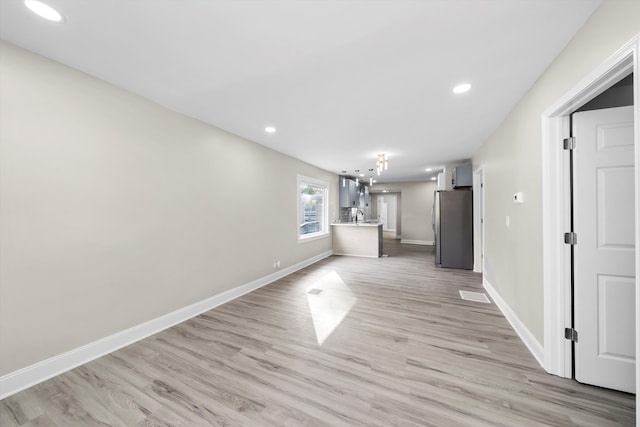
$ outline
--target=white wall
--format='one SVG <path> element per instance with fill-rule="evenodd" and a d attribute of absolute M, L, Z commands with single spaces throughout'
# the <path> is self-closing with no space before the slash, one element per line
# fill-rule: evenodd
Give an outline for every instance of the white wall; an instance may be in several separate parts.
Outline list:
<path fill-rule="evenodd" d="M 543 343 L 542 225 L 541 150 L 542 133 L 541 116 L 544 111 L 640 31 L 640 1 L 624 1 L 605 1 L 594 13 L 554 62 L 515 107 L 505 120 L 483 145 L 473 158 L 474 168 L 481 167 L 485 170 L 485 231 L 484 276 L 539 342 Z M 513 193 L 523 191 L 525 195 L 525 204 L 515 204 L 512 200 Z M 510 227 L 506 226 L 506 216 L 510 217 Z"/>
<path fill-rule="evenodd" d="M 115 333 L 272 273 L 274 261 L 280 260 L 282 269 L 332 249 L 330 237 L 301 244 L 297 243 L 297 173 L 331 182 L 330 218 L 337 218 L 337 176 L 177 113 L 84 74 L 8 44 L 0 43 L 0 285 L 0 376 Z"/>
<path fill-rule="evenodd" d="M 399 193 L 398 200 L 400 216 L 398 222 L 398 227 L 400 230 L 402 241 L 406 243 L 427 244 L 433 244 L 434 238 L 431 220 L 434 192 L 436 189 L 436 184 L 434 180 L 427 182 L 405 182 L 382 184 L 375 184 L 370 191 L 374 191 L 379 196 L 383 190 L 389 190 L 390 193 Z"/>

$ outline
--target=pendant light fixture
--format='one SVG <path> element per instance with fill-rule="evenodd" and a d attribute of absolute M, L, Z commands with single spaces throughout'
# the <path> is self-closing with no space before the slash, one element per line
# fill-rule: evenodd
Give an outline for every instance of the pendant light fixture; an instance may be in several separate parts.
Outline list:
<path fill-rule="evenodd" d="M 381 172 L 388 169 L 388 158 L 386 154 L 387 153 L 381 153 L 379 154 L 378 155 L 378 159 L 376 165 L 377 173 L 379 176 Z"/>
<path fill-rule="evenodd" d="M 386 154 L 387 153 L 381 153 L 379 154 L 378 155 L 378 159 L 377 164 L 379 169 L 382 170 L 387 170 L 388 168 L 388 158 Z"/>

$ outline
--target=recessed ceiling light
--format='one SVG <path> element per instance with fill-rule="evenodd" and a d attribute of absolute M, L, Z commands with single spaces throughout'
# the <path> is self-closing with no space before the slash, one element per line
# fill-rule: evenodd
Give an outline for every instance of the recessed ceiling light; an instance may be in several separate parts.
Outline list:
<path fill-rule="evenodd" d="M 461 94 L 466 92 L 470 90 L 471 86 L 469 83 L 464 83 L 458 85 L 453 88 L 453 93 L 457 94 Z"/>
<path fill-rule="evenodd" d="M 429 172 L 433 170 L 432 168 L 426 168 L 426 171 Z"/>
<path fill-rule="evenodd" d="M 50 6 L 46 4 L 36 0 L 25 0 L 24 3 L 26 7 L 39 16 L 50 21 L 61 23 L 65 20 L 63 16 L 57 11 Z"/>
<path fill-rule="evenodd" d="M 364 177 L 366 175 L 364 173 L 360 173 L 359 175 L 360 177 Z"/>
<path fill-rule="evenodd" d="M 267 126 L 269 127 L 265 127 L 265 132 L 269 133 L 273 133 L 276 132 L 276 128 L 271 126 Z"/>
<path fill-rule="evenodd" d="M 434 181 L 436 180 L 436 177 L 432 177 L 431 180 Z"/>

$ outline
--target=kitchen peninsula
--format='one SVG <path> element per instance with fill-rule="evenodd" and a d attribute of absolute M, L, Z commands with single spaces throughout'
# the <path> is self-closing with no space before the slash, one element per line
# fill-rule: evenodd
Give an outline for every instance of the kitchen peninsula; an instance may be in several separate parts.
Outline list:
<path fill-rule="evenodd" d="M 378 257 L 382 256 L 383 241 L 382 238 L 382 224 L 375 222 L 346 222 L 332 224 L 333 253 L 336 255 L 342 255 L 368 257 Z"/>

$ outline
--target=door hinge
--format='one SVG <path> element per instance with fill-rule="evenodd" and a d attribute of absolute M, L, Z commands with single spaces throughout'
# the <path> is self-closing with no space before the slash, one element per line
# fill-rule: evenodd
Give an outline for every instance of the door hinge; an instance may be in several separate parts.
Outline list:
<path fill-rule="evenodd" d="M 576 148 L 576 138 L 574 137 L 571 137 L 563 139 L 563 149 L 566 150 L 572 150 Z"/>
<path fill-rule="evenodd" d="M 564 243 L 567 244 L 572 245 L 576 245 L 577 243 L 577 234 L 573 232 L 569 232 L 564 234 Z"/>
<path fill-rule="evenodd" d="M 573 328 L 565 328 L 565 338 L 573 342 L 577 342 L 578 340 L 578 335 L 577 331 Z"/>

